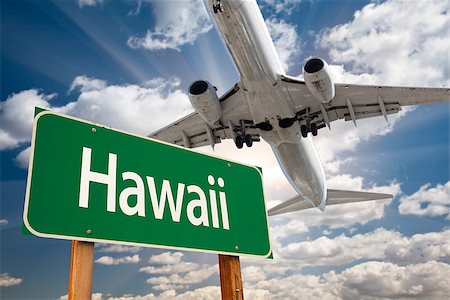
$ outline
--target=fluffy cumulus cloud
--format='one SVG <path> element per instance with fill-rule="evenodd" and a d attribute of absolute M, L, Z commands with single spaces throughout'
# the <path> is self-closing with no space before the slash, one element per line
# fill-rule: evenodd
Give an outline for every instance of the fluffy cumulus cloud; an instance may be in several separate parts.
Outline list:
<path fill-rule="evenodd" d="M 388 261 L 406 264 L 424 262 L 428 260 L 448 261 L 450 257 L 450 230 L 448 229 L 442 232 L 432 232 L 424 234 L 418 234 L 414 235 L 410 238 L 405 238 L 397 239 L 384 250 L 385 256 Z"/>
<path fill-rule="evenodd" d="M 182 91 L 178 89 L 179 79 L 175 78 L 171 78 L 164 80 L 159 78 L 141 85 L 108 85 L 98 84 L 98 80 L 82 76 L 83 80 L 79 80 L 80 77 L 75 78 L 72 88 L 78 87 L 81 90 L 77 100 L 57 109 L 63 113 L 81 117 L 85 119 L 97 122 L 117 128 L 126 130 L 140 134 L 147 134 L 168 122 L 167 117 L 163 112 L 170 112 L 174 119 L 179 118 L 191 110 L 187 95 Z"/>
<path fill-rule="evenodd" d="M 184 45 L 193 44 L 199 36 L 207 32 L 212 29 L 212 24 L 206 10 L 205 6 L 201 0 L 194 1 L 147 1 L 152 4 L 154 16 L 156 20 L 156 24 L 154 30 L 148 30 L 144 36 L 133 36 L 128 39 L 128 45 L 132 48 L 142 48 L 155 51 L 155 50 L 172 49 L 180 51 L 180 47 Z"/>
<path fill-rule="evenodd" d="M 446 263 L 450 257 L 450 230 L 418 234 L 408 237 L 396 231 L 379 228 L 372 232 L 348 236 L 344 234 L 333 238 L 321 237 L 314 240 L 287 243 L 279 253 L 275 253 L 276 261 L 262 261 L 243 258 L 242 262 L 244 266 L 242 271 L 245 288 L 249 292 L 257 292 L 255 299 L 297 299 L 296 295 L 318 299 L 343 299 L 410 298 L 410 297 L 438 299 L 450 291 L 447 283 L 450 266 Z M 319 276 L 305 275 L 302 270 L 305 266 L 339 266 L 360 261 L 364 262 L 357 264 L 338 273 L 334 271 L 326 272 Z M 436 289 L 432 289 L 434 279 L 436 283 Z"/>
<path fill-rule="evenodd" d="M 429 184 L 421 186 L 420 190 L 409 196 L 403 196 L 400 200 L 399 210 L 400 214 L 406 214 L 431 217 L 440 216 L 447 216 L 447 219 L 450 219 L 450 181 L 445 184 L 439 184 L 435 187 L 433 187 Z"/>
<path fill-rule="evenodd" d="M 357 74 L 381 83 L 404 85 L 435 86 L 448 86 L 450 82 L 449 75 L 450 67 L 448 63 L 448 28 L 450 24 L 450 4 L 446 1 L 388 1 L 381 3 L 371 3 L 355 13 L 354 18 L 351 22 L 326 30 L 317 42 L 319 46 L 328 50 L 333 63 L 341 64 L 353 74 Z M 350 76 L 353 80 L 358 77 Z M 335 70 L 337 74 L 340 70 Z"/>
<path fill-rule="evenodd" d="M 337 276 L 333 273 L 328 274 L 324 277 L 331 282 L 340 284 L 340 294 L 344 299 L 379 298 L 407 298 L 430 299 L 443 299 L 449 294 L 450 290 L 448 283 L 448 277 L 450 274 L 450 265 L 432 261 L 430 262 L 405 266 L 399 266 L 391 263 L 377 262 L 370 262 L 362 264 L 346 270 Z"/>
<path fill-rule="evenodd" d="M 36 89 L 26 90 L 19 93 L 10 95 L 6 100 L 0 103 L 0 150 L 14 149 L 30 142 L 31 136 L 34 108 L 39 107 L 70 115 L 116 128 L 139 134 L 146 135 L 168 123 L 167 114 L 162 112 L 171 112 L 171 116 L 174 120 L 183 116 L 192 110 L 186 94 L 178 88 L 180 82 L 178 78 L 170 78 L 166 80 L 160 78 L 156 78 L 139 85 L 130 84 L 126 85 L 109 85 L 101 80 L 84 76 L 79 76 L 74 79 L 70 89 L 72 93 L 78 92 L 77 99 L 63 106 L 51 106 L 51 100 L 57 96 L 53 94 L 47 95 Z M 17 165 L 24 167 L 28 166 L 30 148 L 25 148 L 16 159 Z"/>
<path fill-rule="evenodd" d="M 447 276 L 450 274 L 450 268 L 448 264 L 431 261 L 424 263 L 402 266 L 387 262 L 371 262 L 363 263 L 347 269 L 340 273 L 332 271 L 319 276 L 297 274 L 286 276 L 278 276 L 245 284 L 244 292 L 257 292 L 258 297 L 251 299 L 297 299 L 300 294 L 302 298 L 321 299 L 368 299 L 395 298 L 442 299 L 449 291 Z"/>
<path fill-rule="evenodd" d="M 404 236 L 398 232 L 379 228 L 373 232 L 351 236 L 341 235 L 334 238 L 322 237 L 312 241 L 306 241 L 290 243 L 280 249 L 280 255 L 284 258 L 295 259 L 296 263 L 304 265 L 340 265 L 363 259 L 381 259 L 404 264 L 424 262 L 432 260 L 440 260 L 445 261 L 450 258 L 450 230 L 437 233 L 417 234 L 409 238 Z"/>
<path fill-rule="evenodd" d="M 95 260 L 96 263 L 104 265 L 112 265 L 131 264 L 136 264 L 140 262 L 140 258 L 138 254 L 131 256 L 127 256 L 118 258 L 114 258 L 110 256 L 103 256 Z"/>
<path fill-rule="evenodd" d="M 159 290 L 165 290 L 174 289 L 187 288 L 191 285 L 202 283 L 213 275 L 218 273 L 218 269 L 217 265 L 207 266 L 209 265 L 204 265 L 197 269 L 183 274 L 179 273 L 172 273 L 171 275 L 165 276 L 152 277 L 147 279 L 147 283 L 151 284 L 154 289 Z"/>
<path fill-rule="evenodd" d="M 98 90 L 103 89 L 107 86 L 106 82 L 103 80 L 92 78 L 90 78 L 86 76 L 77 76 L 73 81 L 70 87 L 69 92 L 69 93 L 73 91 L 78 88 L 79 88 L 81 92 L 86 92 Z"/>
<path fill-rule="evenodd" d="M 157 255 L 152 255 L 149 259 L 149 263 L 156 264 L 164 264 L 169 265 L 176 264 L 180 263 L 182 258 L 184 254 L 180 252 L 164 252 L 164 253 Z"/>
<path fill-rule="evenodd" d="M 174 291 L 188 288 L 192 285 L 198 284 L 203 282 L 218 272 L 218 267 L 215 265 L 200 264 L 182 260 L 184 254 L 180 252 L 165 252 L 158 255 L 154 255 L 150 257 L 149 262 L 152 265 L 140 268 L 138 271 L 153 275 L 145 281 L 151 285 L 154 290 L 163 291 Z"/>
<path fill-rule="evenodd" d="M 333 271 L 319 275 L 308 275 L 296 274 L 285 276 L 278 275 L 268 278 L 255 275 L 257 280 L 244 282 L 244 298 L 261 300 L 272 299 L 298 299 L 299 295 L 306 299 L 381 299 L 390 298 L 445 299 L 450 291 L 448 280 L 450 273 L 450 265 L 434 261 L 429 262 L 403 266 L 388 262 L 367 262 L 349 268 L 340 273 Z M 138 300 L 169 299 L 220 299 L 220 288 L 216 286 L 209 286 L 177 294 L 176 290 L 167 290 L 157 296 L 150 294 L 141 296 L 137 295 L 126 295 L 119 297 L 108 297 L 107 300 Z M 243 274 L 254 273 L 261 270 L 244 269 Z"/>
<path fill-rule="evenodd" d="M 23 280 L 24 279 L 11 277 L 8 273 L 1 273 L 0 276 L 0 287 L 8 287 L 18 285 L 22 283 Z"/>
<path fill-rule="evenodd" d="M 266 20 L 266 24 L 270 34 L 273 40 L 278 54 L 281 62 L 284 68 L 288 70 L 291 65 L 295 64 L 298 59 L 301 52 L 300 40 L 297 33 L 295 25 L 289 24 L 284 21 L 275 18 L 271 18 Z"/>
<path fill-rule="evenodd" d="M 41 91 L 34 89 L 30 89 L 11 95 L 4 101 L 0 102 L 0 150 L 6 150 L 15 148 L 22 144 L 30 141 L 31 135 L 31 130 L 33 121 L 34 107 L 49 108 L 50 106 L 50 101 L 56 96 L 55 94 L 45 95 Z"/>

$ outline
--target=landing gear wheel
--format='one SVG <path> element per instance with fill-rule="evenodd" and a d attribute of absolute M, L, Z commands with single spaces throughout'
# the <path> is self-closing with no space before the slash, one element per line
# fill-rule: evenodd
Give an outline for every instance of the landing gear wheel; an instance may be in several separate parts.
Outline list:
<path fill-rule="evenodd" d="M 301 125 L 301 134 L 303 138 L 306 138 L 308 133 L 308 129 L 306 125 Z"/>
<path fill-rule="evenodd" d="M 244 142 L 241 136 L 237 136 L 235 140 L 235 144 L 238 149 L 242 149 L 243 148 L 243 144 Z"/>
<path fill-rule="evenodd" d="M 219 12 L 223 12 L 223 6 L 221 2 L 219 0 L 217 3 L 213 5 L 213 11 L 215 14 Z"/>
<path fill-rule="evenodd" d="M 251 148 L 253 144 L 253 140 L 252 137 L 248 134 L 246 134 L 244 139 L 246 146 L 250 148 L 250 146 Z"/>
<path fill-rule="evenodd" d="M 317 125 L 314 123 L 312 123 L 311 126 L 311 132 L 313 136 L 317 136 L 318 131 L 317 129 Z"/>

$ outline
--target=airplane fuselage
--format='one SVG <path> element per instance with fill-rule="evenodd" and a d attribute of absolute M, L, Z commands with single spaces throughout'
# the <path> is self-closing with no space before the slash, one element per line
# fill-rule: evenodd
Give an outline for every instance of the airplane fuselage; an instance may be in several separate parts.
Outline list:
<path fill-rule="evenodd" d="M 222 0 L 223 12 L 213 13 L 213 5 L 218 2 L 214 0 L 204 0 L 207 8 L 213 18 L 232 57 L 239 72 L 241 88 L 244 90 L 247 103 L 255 124 L 269 122 L 272 126 L 273 130 L 259 130 L 258 132 L 265 141 L 269 143 L 281 167 L 287 178 L 296 191 L 318 207 L 324 209 L 326 202 L 326 192 L 325 175 L 314 145 L 310 137 L 301 138 L 300 127 L 298 122 L 287 128 L 282 128 L 278 125 L 280 119 L 295 117 L 295 108 L 293 104 L 279 86 L 281 76 L 286 75 L 257 3 L 253 0 Z"/>

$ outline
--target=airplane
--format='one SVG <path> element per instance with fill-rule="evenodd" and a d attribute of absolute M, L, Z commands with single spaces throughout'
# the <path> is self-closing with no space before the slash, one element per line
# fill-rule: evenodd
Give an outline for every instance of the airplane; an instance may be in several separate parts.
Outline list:
<path fill-rule="evenodd" d="M 149 137 L 190 148 L 209 145 L 213 147 L 224 139 L 233 139 L 237 148 L 250 147 L 262 138 L 270 145 L 276 158 L 286 177 L 298 195 L 268 210 L 269 216 L 317 207 L 323 211 L 327 205 L 373 200 L 392 199 L 393 195 L 385 194 L 327 189 L 324 171 L 311 137 L 317 135 L 319 130 L 326 127 L 330 129 L 333 121 L 344 119 L 355 124 L 358 119 L 382 116 L 388 121 L 387 115 L 399 112 L 403 106 L 437 102 L 450 101 L 450 88 L 397 87 L 376 85 L 363 85 L 335 83 L 330 75 L 326 61 L 318 57 L 313 57 L 307 60 L 303 68 L 303 79 L 288 75 L 283 68 L 256 0 L 204 0 L 206 7 L 233 59 L 240 75 L 240 80 L 228 91 L 219 97 L 214 86 L 206 80 L 199 80 L 192 83 L 189 88 L 189 100 L 196 111 L 149 135 Z"/>

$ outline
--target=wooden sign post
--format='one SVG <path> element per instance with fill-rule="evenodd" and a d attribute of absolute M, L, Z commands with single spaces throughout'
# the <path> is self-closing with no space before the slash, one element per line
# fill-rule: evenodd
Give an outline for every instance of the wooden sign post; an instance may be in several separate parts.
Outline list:
<path fill-rule="evenodd" d="M 220 280 L 222 300 L 243 300 L 243 291 L 241 273 L 239 257 L 235 256 L 224 255 L 218 254 L 219 262 Z"/>
<path fill-rule="evenodd" d="M 70 269 L 70 276 L 68 290 L 68 300 L 78 300 L 91 299 L 92 295 L 92 275 L 93 271 L 94 249 L 94 242 L 72 241 L 72 245 Z"/>

